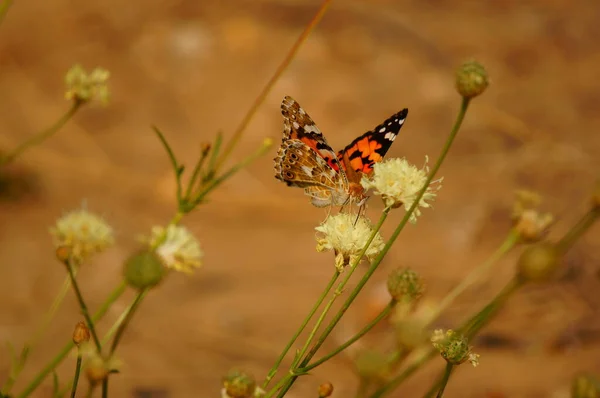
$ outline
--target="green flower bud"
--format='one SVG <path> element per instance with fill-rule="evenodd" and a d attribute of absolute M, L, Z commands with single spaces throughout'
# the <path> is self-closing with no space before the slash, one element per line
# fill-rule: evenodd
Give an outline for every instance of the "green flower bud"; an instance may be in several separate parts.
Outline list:
<path fill-rule="evenodd" d="M 256 389 L 256 382 L 254 378 L 246 373 L 236 370 L 232 370 L 223 378 L 223 386 L 228 397 L 233 398 L 250 398 L 253 396 Z"/>
<path fill-rule="evenodd" d="M 403 269 L 399 268 L 392 271 L 388 277 L 387 282 L 388 291 L 394 300 L 399 301 L 406 300 L 413 301 L 419 298 L 422 294 L 424 290 L 424 285 L 420 276 L 414 271 L 408 268 Z"/>
<path fill-rule="evenodd" d="M 478 364 L 479 355 L 471 352 L 471 349 L 466 338 L 452 330 L 447 330 L 445 333 L 441 330 L 436 330 L 433 334 L 431 340 L 434 346 L 440 353 L 443 358 L 449 363 L 455 365 L 459 365 L 469 360 L 475 368 Z"/>
<path fill-rule="evenodd" d="M 456 88 L 460 95 L 466 98 L 473 98 L 483 93 L 489 84 L 488 76 L 484 67 L 476 61 L 467 61 L 460 66 L 456 73 Z"/>
<path fill-rule="evenodd" d="M 389 363 L 386 355 L 378 351 L 372 350 L 364 350 L 359 353 L 355 359 L 355 364 L 357 372 L 362 378 L 369 380 L 385 380 L 389 374 L 390 370 Z"/>
<path fill-rule="evenodd" d="M 165 274 L 165 268 L 159 258 L 154 252 L 148 251 L 142 251 L 131 256 L 125 263 L 123 273 L 126 283 L 132 287 L 139 290 L 156 286 L 163 278 Z"/>
<path fill-rule="evenodd" d="M 556 246 L 548 242 L 541 242 L 528 247 L 524 250 L 517 262 L 517 272 L 520 279 L 525 282 L 539 282 L 548 280 L 554 275 L 560 262 L 561 258 L 560 254 Z"/>

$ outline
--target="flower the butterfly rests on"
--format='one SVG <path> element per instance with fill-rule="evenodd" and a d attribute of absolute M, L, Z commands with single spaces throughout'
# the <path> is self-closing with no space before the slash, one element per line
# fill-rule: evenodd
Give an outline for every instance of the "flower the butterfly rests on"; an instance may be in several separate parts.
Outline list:
<path fill-rule="evenodd" d="M 336 153 L 328 144 L 322 133 L 304 109 L 291 97 L 287 96 L 282 100 L 281 109 L 284 121 L 284 129 L 282 142 L 275 159 L 275 177 L 290 186 L 304 188 L 305 194 L 311 197 L 312 204 L 317 207 L 342 206 L 350 202 L 361 203 L 365 200 L 364 188 L 360 184 L 362 175 L 369 175 L 373 170 L 373 164 L 381 161 L 398 134 L 408 114 L 408 109 L 404 109 L 390 117 L 381 124 L 355 139 L 344 148 Z"/>

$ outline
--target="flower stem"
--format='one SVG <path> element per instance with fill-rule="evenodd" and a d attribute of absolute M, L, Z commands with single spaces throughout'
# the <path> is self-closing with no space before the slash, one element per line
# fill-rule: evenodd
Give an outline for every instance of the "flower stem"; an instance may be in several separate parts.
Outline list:
<path fill-rule="evenodd" d="M 101 346 L 100 341 L 96 332 L 94 322 L 89 312 L 75 276 L 75 271 L 71 260 L 66 260 L 65 264 L 67 268 L 73 289 L 76 295 L 80 308 L 85 319 L 87 323 L 95 345 L 99 353 L 101 352 Z"/>
<path fill-rule="evenodd" d="M 449 380 L 451 374 L 454 368 L 454 366 L 449 362 L 447 362 L 444 374 L 443 375 L 441 382 L 441 386 L 439 388 L 436 398 L 442 398 L 445 388 Z"/>
<path fill-rule="evenodd" d="M 327 355 L 303 368 L 298 369 L 298 372 L 305 373 L 317 367 L 341 352 L 357 341 L 370 331 L 374 327 L 383 319 L 388 316 L 391 311 L 394 307 L 396 303 L 394 300 L 391 300 L 385 308 L 368 324 L 358 333 L 343 344 Z"/>
<path fill-rule="evenodd" d="M 84 102 L 75 100 L 72 104 L 71 107 L 60 119 L 47 129 L 40 132 L 21 144 L 11 152 L 0 157 L 0 167 L 11 162 L 23 152 L 30 147 L 38 144 L 47 139 L 60 130 L 75 114 Z M 2 6 L 4 6 L 7 2 L 10 6 L 11 1 L 5 1 Z"/>
<path fill-rule="evenodd" d="M 332 0 L 323 0 L 317 12 L 306 26 L 294 44 L 290 49 L 283 60 L 257 97 L 235 131 L 232 137 L 225 147 L 212 172 L 216 173 L 217 169 L 222 165 L 235 147 L 255 114 L 264 101 L 271 90 L 287 68 L 298 52 L 301 46 L 306 40 L 312 31 L 321 20 Z"/>
<path fill-rule="evenodd" d="M 391 237 L 386 243 L 383 249 L 373 261 L 365 274 L 353 290 L 348 298 L 334 317 L 311 350 L 300 364 L 300 368 L 305 367 L 343 316 L 367 282 L 376 270 L 383 259 L 409 220 L 414 211 L 419 204 L 429 185 L 439 170 L 449 151 L 459 130 L 468 108 L 470 102 L 469 98 L 463 97 L 461 105 L 456 121 L 436 162 L 424 184 L 411 206 L 393 233 Z M 282 398 L 297 378 L 295 374 L 283 388 L 277 398 Z M 366 251 L 366 248 L 362 250 Z"/>
<path fill-rule="evenodd" d="M 82 360 L 82 356 L 78 353 L 74 377 L 73 380 L 71 392 L 71 398 L 75 398 L 76 396 L 77 387 L 80 374 Z"/>
<path fill-rule="evenodd" d="M 146 295 L 150 289 L 143 289 L 138 293 L 130 307 L 125 311 L 127 311 L 125 317 L 120 325 L 117 330 L 110 349 L 109 353 L 109 357 L 113 355 L 126 329 L 143 299 Z M 105 398 L 108 396 L 108 376 L 103 380 L 102 389 L 102 397 Z"/>
<path fill-rule="evenodd" d="M 519 235 L 515 230 L 511 230 L 504 241 L 489 258 L 477 267 L 472 270 L 457 286 L 453 288 L 449 294 L 445 296 L 437 307 L 435 313 L 431 316 L 431 321 L 435 320 L 444 310 L 446 310 L 453 301 L 470 286 L 486 272 L 501 258 L 511 250 L 519 241 Z"/>
<path fill-rule="evenodd" d="M 71 339 L 62 349 L 38 374 L 29 384 L 22 393 L 16 396 L 16 398 L 25 398 L 29 396 L 43 381 L 64 359 L 75 345 Z M 124 281 L 119 286 L 113 290 L 107 299 L 100 308 L 94 315 L 92 319 L 95 322 L 99 321 L 106 313 L 114 303 L 125 291 L 127 286 Z"/>
<path fill-rule="evenodd" d="M 564 253 L 593 225 L 600 215 L 600 207 L 594 207 L 587 212 L 568 232 L 557 244 L 559 250 Z"/>
<path fill-rule="evenodd" d="M 26 362 L 34 347 L 38 342 L 50 323 L 67 293 L 70 287 L 70 277 L 67 275 L 59 292 L 55 298 L 50 308 L 46 314 L 42 323 L 37 329 L 29 342 L 24 345 L 24 355 L 22 354 L 15 368 L 11 370 L 10 374 L 1 390 L 6 396 L 9 393 L 25 365 Z"/>
<path fill-rule="evenodd" d="M 424 364 L 434 357 L 436 356 L 437 351 L 433 347 L 429 347 L 428 350 L 410 365 L 401 373 L 397 376 L 389 381 L 385 386 L 383 386 L 373 393 L 370 398 L 380 398 L 386 395 L 391 392 L 409 377 Z"/>
<path fill-rule="evenodd" d="M 307 316 L 301 325 L 295 333 L 282 352 L 269 372 L 263 384 L 262 388 L 265 389 L 267 388 L 269 383 L 276 374 L 281 363 L 294 343 L 305 328 L 323 302 L 325 298 L 333 286 L 335 282 L 338 278 L 340 274 L 337 268 L 334 274 L 326 287 L 319 297 Z"/>

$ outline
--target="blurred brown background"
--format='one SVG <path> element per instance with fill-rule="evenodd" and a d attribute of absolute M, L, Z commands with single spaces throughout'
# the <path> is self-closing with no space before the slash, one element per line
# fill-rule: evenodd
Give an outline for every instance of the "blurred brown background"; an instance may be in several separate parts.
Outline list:
<path fill-rule="evenodd" d="M 584 212 L 600 166 L 600 4 L 596 0 L 464 1 L 336 1 L 249 126 L 234 156 L 238 159 L 255 150 L 266 136 L 278 141 L 283 127 L 279 107 L 283 95 L 292 95 L 310 113 L 336 149 L 405 106 L 410 109 L 409 119 L 388 156 L 404 156 L 420 166 L 426 154 L 436 159 L 460 103 L 453 87 L 453 69 L 467 57 L 475 57 L 487 67 L 493 83 L 483 96 L 476 99 L 441 174 L 446 178 L 434 209 L 426 210 L 417 224 L 409 226 L 326 347 L 330 349 L 362 325 L 385 298 L 381 283 L 391 268 L 402 265 L 419 269 L 428 284 L 427 300 L 437 301 L 504 239 L 515 188 L 537 189 L 559 221 L 550 236 L 558 239 Z M 108 107 L 86 106 L 60 133 L 18 159 L 10 172 L 26 179 L 0 205 L 0 340 L 22 345 L 43 316 L 66 274 L 54 258 L 48 229 L 63 212 L 77 208 L 85 198 L 90 209 L 104 215 L 118 233 L 118 245 L 81 270 L 80 279 L 92 308 L 98 306 L 119 280 L 122 260 L 137 246 L 135 238 L 155 224 L 164 224 L 174 212 L 173 183 L 169 161 L 149 126 L 154 123 L 164 131 L 180 158 L 189 165 L 197 156 L 201 142 L 210 141 L 219 128 L 229 135 L 318 7 L 318 1 L 89 1 L 56 0 L 48 2 L 17 1 L 0 27 L 0 148 L 11 148 L 57 119 L 69 106 L 63 98 L 63 75 L 77 61 L 87 68 L 102 66 L 111 71 L 112 101 Z M 167 391 L 170 397 L 219 397 L 220 377 L 232 366 L 247 368 L 261 380 L 332 274 L 332 255 L 315 253 L 314 229 L 326 213 L 313 207 L 299 189 L 287 188 L 273 178 L 273 151 L 253 164 L 212 195 L 210 202 L 183 222 L 199 237 L 206 253 L 205 265 L 191 277 L 173 275 L 144 302 L 118 353 L 124 364 L 123 373 L 111 379 L 111 396 L 128 397 L 141 390 Z M 557 283 L 522 290 L 486 331 L 474 350 L 482 354 L 480 368 L 461 367 L 449 384 L 447 397 L 567 397 L 570 380 L 578 370 L 600 371 L 598 268 L 600 235 L 596 226 L 568 255 L 565 276 Z M 489 300 L 512 275 L 517 251 L 496 267 L 491 275 L 460 298 L 440 323 L 447 328 L 457 324 Z M 42 345 L 35 351 L 14 392 L 18 392 L 69 336 L 80 317 L 71 293 Z M 317 385 L 328 379 L 336 386 L 335 398 L 352 396 L 357 383 L 347 356 L 341 356 L 298 382 L 289 397 L 314 397 Z M 394 394 L 398 397 L 421 396 L 443 365 L 438 359 Z M 105 332 L 133 297 L 129 291 L 99 327 Z M 74 361 L 71 357 L 60 370 L 61 381 L 70 379 Z M 0 353 L 0 379 L 8 373 L 8 350 Z M 382 204 L 372 199 L 368 213 L 375 219 Z M 383 232 L 388 237 L 401 212 L 396 213 Z M 50 380 L 33 396 L 48 397 Z"/>

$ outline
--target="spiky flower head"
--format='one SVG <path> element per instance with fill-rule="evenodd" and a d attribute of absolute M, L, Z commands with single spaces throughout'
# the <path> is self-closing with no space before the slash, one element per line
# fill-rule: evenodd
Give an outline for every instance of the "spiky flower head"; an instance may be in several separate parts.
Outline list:
<path fill-rule="evenodd" d="M 102 104 L 107 104 L 109 99 L 109 91 L 107 83 L 110 76 L 110 72 L 102 68 L 94 68 L 90 74 L 86 72 L 81 65 L 77 64 L 70 68 L 65 77 L 65 82 L 67 89 L 65 95 L 65 99 L 83 102 L 87 102 L 95 99 L 99 100 Z"/>
<path fill-rule="evenodd" d="M 373 167 L 373 172 L 369 175 L 363 175 L 361 182 L 362 186 L 367 190 L 373 188 L 376 195 L 380 195 L 387 207 L 396 208 L 404 205 L 405 210 L 409 210 L 417 198 L 418 194 L 423 187 L 427 179 L 429 171 L 429 167 L 427 166 L 428 158 L 426 157 L 425 165 L 420 169 L 413 165 L 403 158 L 391 158 L 379 163 L 375 163 Z M 415 223 L 417 219 L 421 214 L 419 207 L 427 208 L 431 207 L 429 202 L 434 200 L 441 185 L 443 178 L 431 182 L 424 194 L 420 199 L 418 205 L 415 209 L 410 218 L 410 223 Z"/>
<path fill-rule="evenodd" d="M 353 215 L 345 213 L 341 213 L 328 217 L 322 224 L 315 228 L 317 232 L 316 236 L 318 252 L 333 250 L 336 256 L 335 261 L 336 268 L 341 272 L 345 266 L 353 263 L 358 260 L 359 255 L 369 239 L 373 231 L 372 225 L 368 219 L 362 216 Z M 381 235 L 377 232 L 374 237 L 365 254 L 370 261 L 383 249 L 384 243 Z"/>
<path fill-rule="evenodd" d="M 462 64 L 456 71 L 456 88 L 460 95 L 466 98 L 473 98 L 483 93 L 489 84 L 488 74 L 483 66 L 476 61 L 471 60 Z"/>
<path fill-rule="evenodd" d="M 61 261 L 73 260 L 79 264 L 93 254 L 101 252 L 114 243 L 113 229 L 100 217 L 84 209 L 71 211 L 56 221 L 56 226 L 50 228 L 50 232 L 53 238 L 54 244 L 57 250 L 57 254 Z"/>
<path fill-rule="evenodd" d="M 202 264 L 203 252 L 198 241 L 185 227 L 172 224 L 169 224 L 166 228 L 159 226 L 154 226 L 151 232 L 151 236 L 148 243 L 162 259 L 163 263 L 167 268 L 186 273 L 191 274 L 195 268 L 199 268 Z"/>
<path fill-rule="evenodd" d="M 442 357 L 449 363 L 455 365 L 459 365 L 468 360 L 475 368 L 479 363 L 479 355 L 471 352 L 471 349 L 466 338 L 451 330 L 444 331 L 440 329 L 433 331 L 431 339 L 433 346 L 440 352 Z"/>

